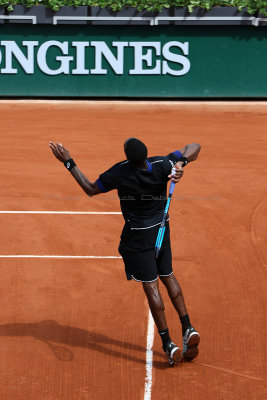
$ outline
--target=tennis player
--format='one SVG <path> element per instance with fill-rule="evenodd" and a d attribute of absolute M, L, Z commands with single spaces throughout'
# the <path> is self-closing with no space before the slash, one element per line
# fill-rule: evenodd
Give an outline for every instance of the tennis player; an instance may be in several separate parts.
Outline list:
<path fill-rule="evenodd" d="M 127 280 L 134 280 L 142 282 L 143 288 L 148 300 L 149 306 L 160 336 L 162 340 L 163 349 L 171 366 L 178 364 L 182 360 L 191 360 L 197 356 L 200 337 L 199 333 L 192 326 L 189 318 L 181 288 L 173 272 L 170 239 L 169 217 L 167 217 L 166 228 L 161 249 L 157 259 L 155 257 L 155 244 L 166 204 L 167 184 L 171 178 L 176 184 L 183 175 L 183 167 L 188 163 L 196 160 L 200 150 L 200 145 L 195 143 L 187 145 L 183 148 L 173 152 L 166 156 L 147 157 L 147 147 L 143 142 L 135 138 L 128 138 L 124 144 L 124 150 L 127 159 L 116 164 L 100 175 L 98 179 L 93 183 L 79 170 L 67 149 L 60 143 L 55 144 L 51 141 L 49 146 L 57 159 L 63 163 L 87 195 L 92 196 L 116 189 L 120 200 L 121 208 L 125 223 L 121 236 L 119 251 L 124 261 Z M 171 340 L 166 320 L 163 301 L 159 289 L 158 276 L 166 288 L 171 301 L 180 318 L 182 327 L 183 343 L 183 351 Z"/>

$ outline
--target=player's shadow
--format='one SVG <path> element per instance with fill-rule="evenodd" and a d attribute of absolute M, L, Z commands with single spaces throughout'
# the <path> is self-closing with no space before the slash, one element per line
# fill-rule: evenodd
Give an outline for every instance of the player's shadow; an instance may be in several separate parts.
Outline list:
<path fill-rule="evenodd" d="M 64 361 L 72 361 L 74 357 L 72 351 L 64 346 L 79 347 L 99 352 L 105 355 L 132 361 L 143 364 L 145 363 L 145 348 L 135 344 L 122 341 L 118 339 L 113 339 L 100 333 L 92 332 L 82 329 L 70 326 L 61 325 L 52 320 L 47 320 L 35 323 L 11 323 L 0 325 L 0 336 L 11 336 L 32 337 L 47 344 L 57 359 Z M 164 357 L 164 361 L 154 361 L 153 366 L 158 369 L 165 369 L 168 365 L 164 353 L 154 352 L 154 354 L 160 357 Z M 137 352 L 141 353 L 140 358 L 132 354 Z M 115 345 L 119 348 L 117 350 L 113 349 Z"/>

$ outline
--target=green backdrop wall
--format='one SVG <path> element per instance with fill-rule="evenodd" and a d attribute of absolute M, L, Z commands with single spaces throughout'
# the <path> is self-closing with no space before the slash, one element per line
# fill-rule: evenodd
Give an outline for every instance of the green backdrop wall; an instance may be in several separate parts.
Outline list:
<path fill-rule="evenodd" d="M 263 27 L 211 26 L 166 26 L 158 27 L 142 26 L 138 27 L 112 26 L 52 26 L 4 24 L 0 28 L 0 96 L 13 96 L 116 97 L 221 97 L 267 97 L 267 29 Z"/>

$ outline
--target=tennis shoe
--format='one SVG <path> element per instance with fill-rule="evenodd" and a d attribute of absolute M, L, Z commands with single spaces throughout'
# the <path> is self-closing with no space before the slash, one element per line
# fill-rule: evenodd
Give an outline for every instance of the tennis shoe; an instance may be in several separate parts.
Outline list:
<path fill-rule="evenodd" d="M 182 354 L 185 361 L 190 361 L 192 360 L 199 354 L 198 345 L 200 341 L 200 336 L 198 332 L 192 327 L 191 327 L 186 330 L 186 331 L 183 337 L 183 350 Z"/>
<path fill-rule="evenodd" d="M 163 348 L 168 358 L 168 359 L 170 366 L 178 365 L 178 364 L 181 360 L 181 349 L 171 341 L 166 345 L 166 348 Z"/>

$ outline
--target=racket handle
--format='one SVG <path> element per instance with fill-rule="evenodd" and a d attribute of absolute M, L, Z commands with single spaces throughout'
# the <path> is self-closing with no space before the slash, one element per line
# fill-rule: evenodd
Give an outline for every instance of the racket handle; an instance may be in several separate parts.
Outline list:
<path fill-rule="evenodd" d="M 172 195 L 174 191 L 175 185 L 175 184 L 172 180 L 171 182 L 169 191 L 169 195 L 170 193 Z"/>

